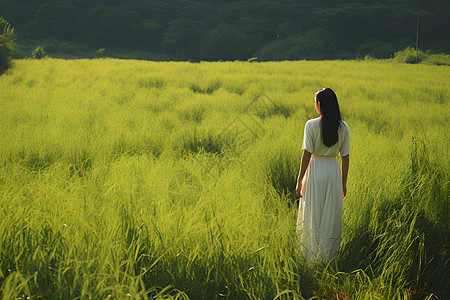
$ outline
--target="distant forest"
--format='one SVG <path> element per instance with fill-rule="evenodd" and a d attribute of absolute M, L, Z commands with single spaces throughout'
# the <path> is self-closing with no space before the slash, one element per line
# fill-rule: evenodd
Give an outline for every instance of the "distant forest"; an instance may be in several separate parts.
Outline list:
<path fill-rule="evenodd" d="M 263 60 L 326 59 L 363 57 L 369 55 L 379 58 L 392 56 L 393 52 L 409 46 L 415 47 L 417 22 L 419 17 L 419 49 L 441 53 L 450 53 L 450 0 L 389 0 L 369 1 L 303 0 L 108 0 L 0 0 L 0 15 L 7 19 L 15 28 L 20 46 L 21 41 L 42 41 L 50 38 L 57 41 L 97 49 L 121 49 L 125 51 L 145 51 L 183 60 L 246 60 L 253 57 Z"/>

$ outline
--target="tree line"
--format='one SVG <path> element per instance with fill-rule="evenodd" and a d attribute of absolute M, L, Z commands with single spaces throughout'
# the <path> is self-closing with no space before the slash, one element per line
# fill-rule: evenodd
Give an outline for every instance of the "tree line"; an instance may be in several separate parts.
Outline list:
<path fill-rule="evenodd" d="M 0 15 L 14 25 L 18 39 L 41 40 L 51 37 L 61 41 L 69 41 L 95 48 L 114 48 L 151 51 L 182 59 L 201 60 L 246 60 L 254 56 L 261 60 L 322 59 L 351 58 L 359 56 L 389 57 L 395 51 L 408 46 L 415 46 L 417 21 L 419 21 L 419 47 L 437 52 L 450 52 L 450 0 L 382 0 L 378 1 L 290 0 L 129 0 L 0 0 Z"/>

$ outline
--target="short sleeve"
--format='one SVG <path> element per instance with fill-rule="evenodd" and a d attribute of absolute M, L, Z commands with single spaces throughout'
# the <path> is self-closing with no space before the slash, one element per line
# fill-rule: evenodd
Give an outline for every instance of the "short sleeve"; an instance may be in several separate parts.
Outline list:
<path fill-rule="evenodd" d="M 344 135 L 344 139 L 341 146 L 340 153 L 341 156 L 346 156 L 350 154 L 350 134 L 348 125 L 345 123 L 344 122 L 345 130 Z"/>
<path fill-rule="evenodd" d="M 312 133 L 310 128 L 310 124 L 308 121 L 305 125 L 302 148 L 311 153 L 313 153 L 313 140 Z"/>

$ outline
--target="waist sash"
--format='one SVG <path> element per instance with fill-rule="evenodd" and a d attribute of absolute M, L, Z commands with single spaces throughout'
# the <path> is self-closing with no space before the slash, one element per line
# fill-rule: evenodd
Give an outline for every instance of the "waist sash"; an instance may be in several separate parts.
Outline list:
<path fill-rule="evenodd" d="M 337 156 L 321 156 L 313 154 L 312 157 L 322 159 L 337 159 Z"/>

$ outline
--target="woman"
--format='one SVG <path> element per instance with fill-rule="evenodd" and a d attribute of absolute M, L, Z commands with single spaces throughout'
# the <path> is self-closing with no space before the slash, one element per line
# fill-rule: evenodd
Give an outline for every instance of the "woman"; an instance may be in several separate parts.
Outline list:
<path fill-rule="evenodd" d="M 342 201 L 346 194 L 347 190 L 346 186 L 349 162 L 350 138 L 348 125 L 341 118 L 337 98 L 333 90 L 326 88 L 317 92 L 315 96 L 315 107 L 320 117 L 306 121 L 302 146 L 303 152 L 296 190 L 297 196 L 301 197 L 299 205 L 299 211 L 297 223 L 298 229 L 302 228 L 301 237 L 302 249 L 310 260 L 317 261 L 327 260 L 336 256 L 340 244 L 342 225 Z M 337 157 L 340 153 L 342 165 L 340 169 Z"/>

